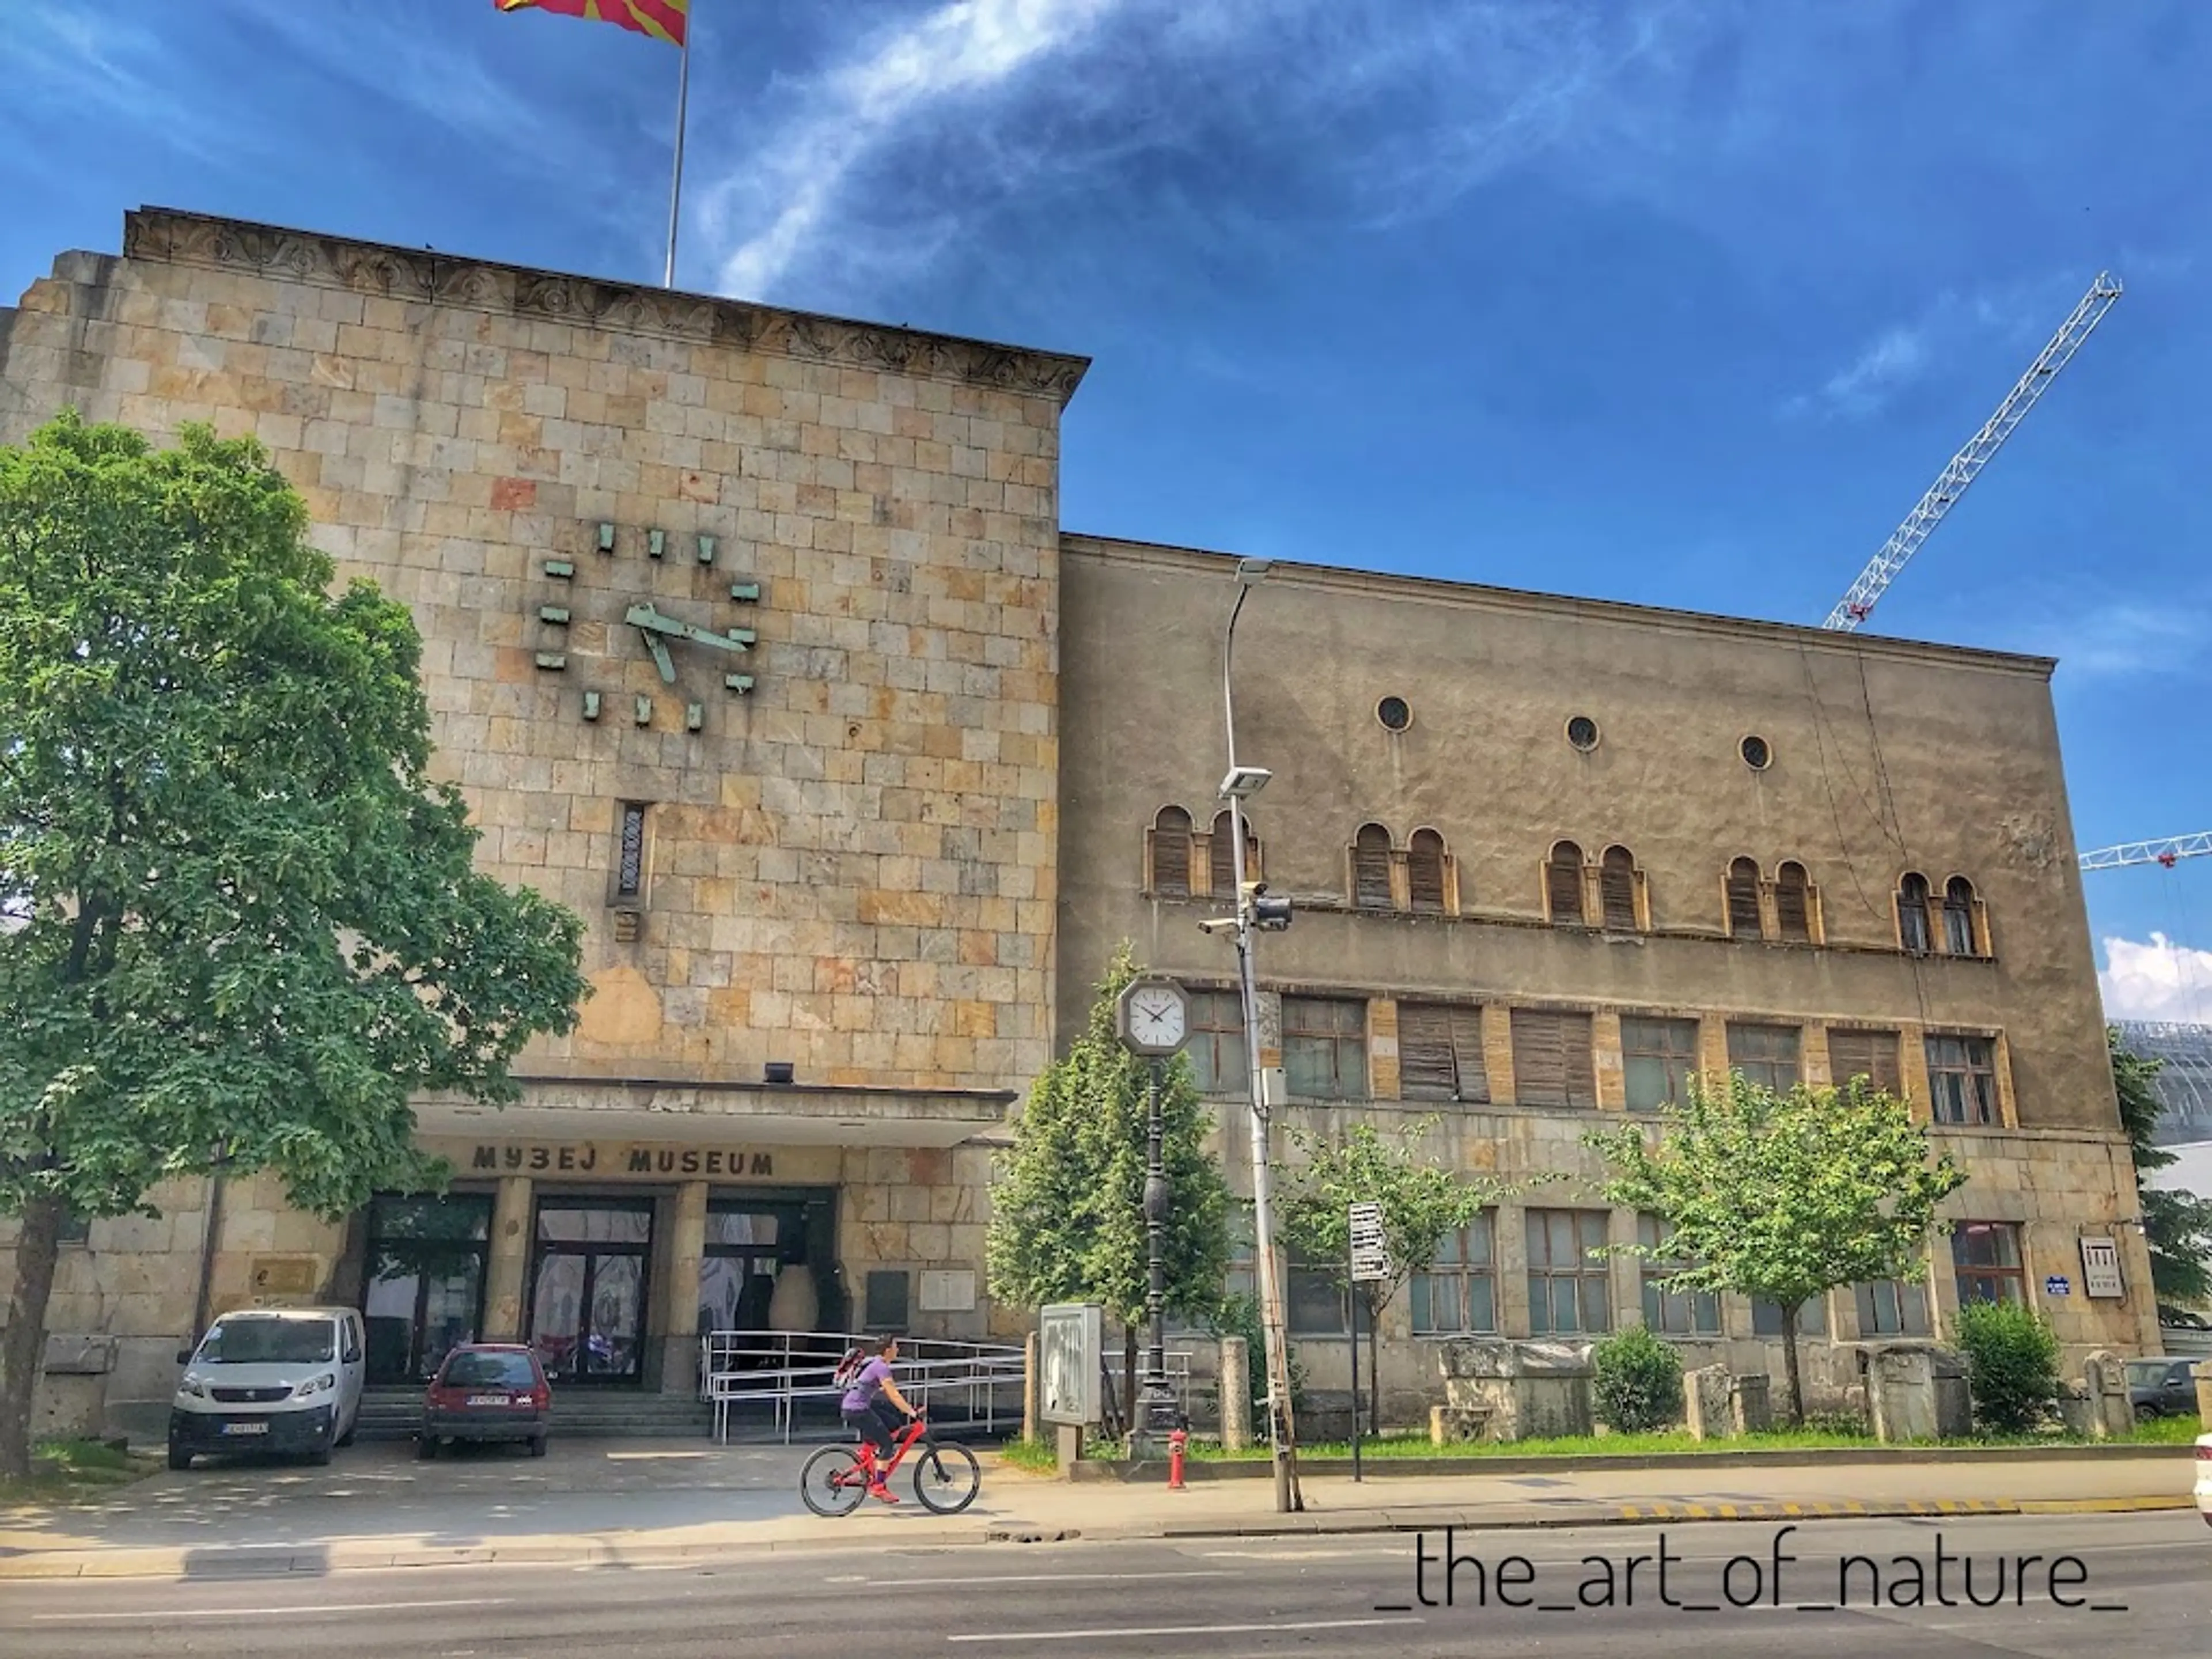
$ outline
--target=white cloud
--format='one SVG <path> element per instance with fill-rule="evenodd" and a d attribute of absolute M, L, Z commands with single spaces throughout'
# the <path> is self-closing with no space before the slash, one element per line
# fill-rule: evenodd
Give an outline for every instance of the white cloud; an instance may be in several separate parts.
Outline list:
<path fill-rule="evenodd" d="M 850 56 L 794 88 L 799 110 L 740 171 L 712 187 L 705 212 L 711 234 L 731 248 L 721 257 L 721 286 L 741 295 L 766 296 L 816 247 L 855 167 L 922 114 L 1001 87 L 1085 34 L 1121 0 L 955 0 L 908 24 L 872 37 Z"/>
<path fill-rule="evenodd" d="M 14 95 L 30 103 L 100 110 L 158 133 L 162 142 L 211 163 L 239 147 L 240 134 L 173 94 L 170 49 L 149 31 L 112 15 L 112 8 L 84 9 L 55 0 L 52 3 L 8 8 L 0 19 L 0 64 Z"/>
<path fill-rule="evenodd" d="M 2086 610 L 2045 611 L 2052 619 L 2033 630 L 2026 648 L 2059 659 L 2063 674 L 2107 679 L 2151 674 L 2185 674 L 2202 671 L 2212 635 L 2212 611 L 2191 599 L 2158 607 L 2136 601 L 2124 600 Z"/>
<path fill-rule="evenodd" d="M 2106 1016 L 2113 1020 L 2202 1022 L 2212 1006 L 2212 952 L 2177 945 L 2162 933 L 2154 932 L 2147 944 L 2111 936 L 2104 940 L 2107 967 L 2099 976 Z"/>

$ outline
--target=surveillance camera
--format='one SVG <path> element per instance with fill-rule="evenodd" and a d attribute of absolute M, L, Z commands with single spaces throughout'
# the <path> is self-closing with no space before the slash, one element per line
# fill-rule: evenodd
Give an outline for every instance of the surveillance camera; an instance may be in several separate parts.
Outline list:
<path fill-rule="evenodd" d="M 1205 933 L 1211 935 L 1224 930 L 1235 930 L 1238 925 L 1237 918 L 1217 918 L 1199 921 L 1196 925 Z"/>

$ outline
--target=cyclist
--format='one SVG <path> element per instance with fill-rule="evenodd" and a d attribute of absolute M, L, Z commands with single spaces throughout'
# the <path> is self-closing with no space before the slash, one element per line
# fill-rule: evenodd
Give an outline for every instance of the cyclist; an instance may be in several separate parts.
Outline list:
<path fill-rule="evenodd" d="M 880 1468 L 893 1453 L 897 1419 L 890 1413 L 892 1407 L 911 1420 L 921 1413 L 904 1399 L 892 1381 L 891 1371 L 897 1356 L 897 1338 L 886 1336 L 878 1340 L 852 1378 L 842 1401 L 842 1419 L 860 1438 L 862 1470 L 867 1479 L 869 1493 L 884 1504 L 894 1504 L 900 1501 L 885 1486 Z"/>

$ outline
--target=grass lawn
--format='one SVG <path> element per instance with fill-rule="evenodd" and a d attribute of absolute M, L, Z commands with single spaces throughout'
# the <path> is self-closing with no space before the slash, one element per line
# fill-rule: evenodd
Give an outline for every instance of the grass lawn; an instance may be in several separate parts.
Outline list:
<path fill-rule="evenodd" d="M 1362 1443 L 1362 1456 L 1367 1460 L 1447 1459 L 1478 1462 L 1486 1458 L 1766 1451 L 1848 1452 L 1874 1449 L 1879 1444 L 1869 1434 L 1826 1429 L 1780 1430 L 1731 1439 L 1698 1442 L 1686 1431 L 1434 1445 L 1425 1437 L 1404 1433 Z M 2188 1445 L 2203 1431 L 2194 1417 L 2172 1417 L 2139 1425 L 2127 1438 L 2129 1443 Z M 1005 1464 L 1030 1473 L 1052 1474 L 1056 1467 L 1054 1448 L 1048 1442 L 1011 1441 L 1000 1449 Z M 1978 1437 L 1939 1443 L 1962 1448 L 1980 1446 L 2070 1445 L 2084 1443 L 2075 1437 L 2046 1435 L 2018 1437 Z M 1214 1443 L 1194 1440 L 1188 1453 L 1194 1462 L 1265 1462 L 1270 1454 L 1264 1443 L 1239 1452 L 1225 1452 Z M 1300 1445 L 1300 1457 L 1308 1460 L 1350 1458 L 1349 1443 L 1316 1443 Z"/>
<path fill-rule="evenodd" d="M 41 1443 L 33 1449 L 32 1476 L 26 1481 L 0 1480 L 0 1506 L 68 1504 L 138 1480 L 161 1466 L 159 1458 L 130 1454 L 98 1441 L 70 1440 Z"/>

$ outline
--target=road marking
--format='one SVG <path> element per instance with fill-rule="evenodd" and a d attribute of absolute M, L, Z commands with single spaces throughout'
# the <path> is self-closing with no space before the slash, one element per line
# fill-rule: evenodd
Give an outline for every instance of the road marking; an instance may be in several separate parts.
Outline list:
<path fill-rule="evenodd" d="M 979 1585 L 1048 1583 L 1103 1583 L 1232 1577 L 1228 1570 L 1186 1570 L 1151 1572 L 1002 1575 L 958 1577 L 940 1576 L 887 1579 L 842 1579 L 830 1582 L 862 1583 L 872 1588 L 902 1588 L 941 1585 Z"/>
<path fill-rule="evenodd" d="M 1423 1624 L 1420 1617 L 1392 1617 L 1248 1623 L 1208 1626 L 1183 1626 L 1153 1627 L 1127 1627 L 1017 1632 L 997 1632 L 951 1635 L 945 1638 L 951 1643 L 1032 1642 L 1073 1639 L 1098 1640 L 1121 1638 L 1310 1631 Z"/>
<path fill-rule="evenodd" d="M 294 1617 L 311 1613 L 331 1613 L 505 1605 L 514 1598 L 500 1597 L 330 1604 L 312 1603 L 280 1607 L 92 1613 L 41 1613 L 33 1615 L 34 1621 L 61 1622 L 160 1620 L 180 1618 L 221 1618 Z"/>

